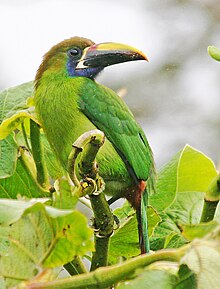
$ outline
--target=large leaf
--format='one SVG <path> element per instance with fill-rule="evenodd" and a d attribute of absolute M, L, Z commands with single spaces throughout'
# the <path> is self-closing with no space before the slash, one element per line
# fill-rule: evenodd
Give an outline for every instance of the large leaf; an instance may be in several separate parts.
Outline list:
<path fill-rule="evenodd" d="M 201 238 L 203 237 L 215 229 L 219 224 L 215 221 L 209 221 L 211 222 L 202 223 L 195 225 L 183 225 L 182 228 L 182 233 L 185 238 L 191 241 L 196 238 Z"/>
<path fill-rule="evenodd" d="M 166 165 L 159 175 L 158 184 L 159 191 L 158 196 L 152 196 L 151 201 L 158 210 L 165 210 L 165 214 L 161 214 L 163 220 L 156 229 L 151 239 L 151 248 L 155 250 L 170 247 L 178 247 L 187 242 L 187 235 L 182 235 L 182 226 L 193 224 L 199 224 L 204 201 L 204 195 L 211 183 L 218 173 L 211 159 L 195 149 L 187 145 Z M 174 187 L 175 189 L 175 199 L 167 206 L 167 195 L 169 190 L 166 188 L 170 188 L 171 196 L 174 196 Z M 163 189 L 164 191 L 164 203 L 163 200 Z"/>
<path fill-rule="evenodd" d="M 29 108 L 25 111 L 22 111 L 18 112 L 9 118 L 3 121 L 0 126 L 0 140 L 4 139 L 5 138 L 12 132 L 17 128 L 19 127 L 21 123 L 22 123 L 27 119 L 31 119 L 38 123 L 37 119 L 36 118 L 33 114 L 34 112 L 33 108 Z"/>
<path fill-rule="evenodd" d="M 150 239 L 151 249 L 153 250 L 157 250 L 165 248 L 177 248 L 181 246 L 186 243 L 186 239 L 182 236 L 180 229 L 173 219 L 173 218 L 168 215 L 164 213 L 161 213 L 160 216 L 162 217 L 162 221 L 160 223 L 155 229 L 154 233 L 151 237 Z"/>
<path fill-rule="evenodd" d="M 219 263 L 220 257 L 220 228 L 218 231 L 218 238 L 214 240 L 210 240 L 208 237 L 206 240 L 194 240 L 190 248 L 181 261 L 182 264 L 186 264 L 189 268 L 191 270 L 196 274 L 197 284 L 197 289 L 219 289 L 220 279 L 220 261 Z"/>
<path fill-rule="evenodd" d="M 183 150 L 181 160 L 179 164 L 178 175 L 178 192 L 184 192 L 188 191 L 199 192 L 206 192 L 209 186 L 212 181 L 218 174 L 218 173 L 212 160 L 208 157 L 199 151 L 189 146 L 185 146 Z"/>
<path fill-rule="evenodd" d="M 77 203 L 78 199 L 78 197 L 73 194 L 73 187 L 70 183 L 66 178 L 62 178 L 55 181 L 54 186 L 55 190 L 56 190 L 53 194 L 52 198 L 53 204 L 52 202 L 53 207 L 56 207 L 62 209 L 73 209 Z"/>
<path fill-rule="evenodd" d="M 12 116 L 17 113 L 17 112 L 28 108 L 27 99 L 32 96 L 33 96 L 33 82 L 29 82 L 18 86 L 7 89 L 1 92 L 0 93 L 0 123 L 5 119 L 6 119 Z"/>
<path fill-rule="evenodd" d="M 12 286 L 22 281 L 31 279 L 47 268 L 53 268 L 64 264 L 72 260 L 75 255 L 84 255 L 89 251 L 93 250 L 93 244 L 91 240 L 92 234 L 92 230 L 88 228 L 87 221 L 85 217 L 78 211 L 66 210 L 61 210 L 50 207 L 33 200 L 28 202 L 11 200 L 0 200 L 0 215 L 5 227 L 1 227 L 0 244 L 0 275 L 4 276 L 8 287 Z"/>
<path fill-rule="evenodd" d="M 30 198 L 35 197 L 41 197 L 48 196 L 48 192 L 39 186 L 36 180 L 36 170 L 35 165 L 32 158 L 29 153 L 29 152 L 24 149 L 20 148 L 20 156 L 18 157 L 16 169 L 13 174 L 13 175 L 7 178 L 0 179 L 0 198 L 17 198 L 18 195 L 25 196 Z"/>
<path fill-rule="evenodd" d="M 14 139 L 13 134 L 12 134 L 3 140 L 0 140 L 0 179 L 9 177 L 10 176 L 14 173 L 16 167 L 17 159 L 17 152 L 18 150 L 17 145 Z"/>
<path fill-rule="evenodd" d="M 178 263 L 163 261 L 165 262 L 157 262 L 152 264 L 145 269 L 141 273 L 141 270 L 137 271 L 137 277 L 131 276 L 132 279 L 121 283 L 115 288 L 119 289 L 140 289 L 144 288 L 165 289 L 196 289 L 196 278 L 194 273 L 185 265 L 181 265 L 180 267 Z"/>
<path fill-rule="evenodd" d="M 178 169 L 180 158 L 181 160 L 182 151 L 180 151 L 165 165 L 162 167 L 158 174 L 158 178 L 156 184 L 156 193 L 150 196 L 150 197 L 149 201 L 151 205 L 159 211 L 159 212 L 164 210 L 172 204 L 176 196 L 178 183 Z"/>
<path fill-rule="evenodd" d="M 181 265 L 179 269 L 178 276 L 179 278 L 177 283 L 174 288 L 177 289 L 197 289 L 197 285 L 196 276 L 186 265 Z"/>
<path fill-rule="evenodd" d="M 132 281 L 127 281 L 124 283 L 122 283 L 115 288 L 120 289 L 141 289 L 145 288 L 164 289 L 172 289 L 176 288 L 174 287 L 177 282 L 177 278 L 175 275 L 171 274 L 168 272 L 160 270 L 146 270 L 135 279 L 131 280 Z M 190 289 L 192 288 L 188 288 L 186 289 Z"/>
<path fill-rule="evenodd" d="M 170 208 L 168 208 L 166 212 L 171 216 L 174 221 L 179 224 L 196 224 L 200 222 L 201 214 L 203 206 L 204 200 L 204 194 L 199 192 L 183 192 L 185 193 L 180 193 L 178 194 L 175 202 L 174 202 Z"/>
<path fill-rule="evenodd" d="M 53 180 L 59 179 L 66 175 L 67 173 L 63 170 L 61 165 L 57 159 L 53 151 L 50 146 L 44 133 L 42 131 L 40 135 L 40 136 L 43 152 L 44 159 L 49 175 Z M 20 132 L 16 134 L 16 141 L 18 145 L 18 146 L 25 147 L 26 147 L 26 141 L 22 132 Z M 29 130 L 29 128 L 27 125 L 26 129 Z"/>
<path fill-rule="evenodd" d="M 212 160 L 197 150 L 187 145 L 179 152 L 163 167 L 159 173 L 158 177 L 157 186 L 157 193 L 150 197 L 150 203 L 154 207 L 159 211 L 163 211 L 172 205 L 178 193 L 185 192 L 206 192 L 212 180 L 216 177 L 218 173 Z"/>
<path fill-rule="evenodd" d="M 114 211 L 114 213 L 119 219 L 121 223 L 119 229 L 115 231 L 114 235 L 111 238 L 109 251 L 109 255 L 110 261 L 114 262 L 115 259 L 119 256 L 123 256 L 127 258 L 130 257 L 139 255 L 140 253 L 138 237 L 137 224 L 136 216 L 133 210 L 127 202 L 123 207 Z M 155 228 L 161 219 L 157 213 L 152 207 L 148 207 L 147 214 L 148 220 L 148 224 L 149 236 L 152 234 Z"/>
<path fill-rule="evenodd" d="M 0 139 L 4 139 L 6 137 L 22 123 L 26 118 L 30 118 L 37 122 L 33 105 L 29 100 L 33 95 L 33 82 L 30 82 L 23 84 L 0 92 Z"/>

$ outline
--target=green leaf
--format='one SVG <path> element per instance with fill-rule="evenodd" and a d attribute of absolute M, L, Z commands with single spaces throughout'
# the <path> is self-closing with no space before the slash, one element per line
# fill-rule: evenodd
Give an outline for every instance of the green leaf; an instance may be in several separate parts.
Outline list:
<path fill-rule="evenodd" d="M 165 271 L 159 270 L 146 270 L 136 278 L 132 280 L 128 281 L 122 283 L 117 286 L 117 289 L 141 289 L 145 288 L 164 289 L 174 289 L 177 281 L 177 277 L 176 276 Z M 191 288 L 186 288 L 189 289 Z"/>
<path fill-rule="evenodd" d="M 147 270 L 152 270 L 152 272 L 155 272 L 155 270 L 159 270 L 172 276 L 174 282 L 172 288 L 179 289 L 196 289 L 196 277 L 194 273 L 185 265 L 180 265 L 179 267 L 179 264 L 175 262 L 163 261 L 159 261 L 154 263 L 153 263 L 149 266 L 148 266 Z M 161 284 L 161 289 L 166 288 L 166 282 L 165 284 Z M 175 275 L 176 279 L 175 281 L 174 277 Z"/>
<path fill-rule="evenodd" d="M 182 226 L 182 233 L 185 238 L 191 241 L 196 238 L 201 238 L 203 237 L 215 229 L 219 224 L 215 221 L 211 221 L 211 222 L 196 224 L 198 225 L 187 225 L 187 224 Z"/>
<path fill-rule="evenodd" d="M 145 268 L 145 270 L 137 270 L 134 275 L 130 276 L 130 280 L 127 280 L 117 286 L 117 289 L 130 288 L 128 289 L 149 288 L 155 288 L 162 289 L 166 288 L 179 289 L 215 289 L 219 288 L 220 280 L 219 272 L 220 266 L 219 262 L 220 252 L 220 227 L 218 227 L 203 239 L 194 240 L 191 244 L 184 247 L 178 250 L 181 256 L 180 263 L 164 261 L 160 261 L 153 263 Z"/>
<path fill-rule="evenodd" d="M 0 92 L 0 139 L 4 139 L 6 137 L 22 123 L 26 118 L 30 118 L 37 122 L 38 122 L 35 116 L 34 108 L 32 103 L 31 103 L 30 99 L 33 95 L 33 82 L 29 82 L 18 86 L 4 90 L 4 91 Z"/>
<path fill-rule="evenodd" d="M 133 211 L 130 206 L 130 212 L 128 211 L 129 205 L 125 203 L 124 209 L 118 209 L 113 212 L 117 217 L 121 218 L 122 223 L 119 229 L 113 235 L 110 240 L 109 257 L 112 262 L 119 256 L 123 256 L 127 258 L 130 257 L 139 255 L 140 253 L 138 237 L 137 224 L 136 215 L 131 215 L 131 211 Z M 148 226 L 149 234 L 150 236 L 161 219 L 157 213 L 152 207 L 148 207 L 147 213 L 148 219 Z M 127 218 L 124 218 L 123 210 L 128 213 Z"/>
<path fill-rule="evenodd" d="M 39 186 L 36 180 L 36 170 L 35 165 L 32 158 L 29 153 L 29 152 L 24 149 L 20 148 L 20 156 L 18 157 L 16 169 L 13 175 L 7 178 L 0 179 L 0 198 L 17 198 L 17 195 L 26 196 L 30 198 L 35 197 L 43 197 L 48 196 L 49 193 Z"/>
<path fill-rule="evenodd" d="M 36 118 L 33 114 L 34 112 L 33 108 L 29 108 L 25 111 L 22 111 L 18 112 L 9 118 L 8 118 L 4 120 L 3 121 L 0 126 L 0 140 L 4 139 L 5 138 L 12 132 L 17 128 L 18 128 L 20 124 L 24 122 L 27 118 L 30 119 L 31 119 L 38 123 L 37 119 Z"/>
<path fill-rule="evenodd" d="M 177 188 L 178 167 L 180 159 L 181 159 L 182 151 L 180 151 L 165 165 L 162 167 L 158 174 L 158 178 L 156 184 L 156 193 L 150 196 L 149 203 L 159 212 L 164 210 L 172 204 L 176 196 Z"/>
<path fill-rule="evenodd" d="M 28 82 L 21 85 L 11 88 L 5 90 L 1 92 L 0 93 L 0 123 L 5 119 L 6 119 L 12 116 L 17 113 L 17 112 L 28 108 L 29 106 L 27 102 L 28 98 L 32 96 L 33 96 L 33 82 Z"/>
<path fill-rule="evenodd" d="M 49 175 L 53 180 L 59 179 L 66 175 L 67 173 L 63 170 L 61 165 L 57 159 L 53 151 L 50 146 L 44 133 L 42 131 L 40 135 L 42 146 L 43 146 L 44 158 Z M 26 146 L 26 142 L 24 138 L 24 136 L 22 132 L 20 132 L 16 134 L 16 140 L 19 146 L 25 147 Z M 29 130 L 29 129 L 28 125 L 25 129 Z"/>
<path fill-rule="evenodd" d="M 218 289 L 220 282 L 220 261 L 219 263 L 220 257 L 220 244 L 219 240 L 195 240 L 190 248 L 186 254 L 181 261 L 182 264 L 186 264 L 189 268 L 191 270 L 196 274 L 197 284 L 197 289 Z"/>
<path fill-rule="evenodd" d="M 218 61 L 220 61 L 220 49 L 214 46 L 209 46 L 207 50 L 208 50 L 208 54 L 214 59 Z"/>
<path fill-rule="evenodd" d="M 152 250 L 157 250 L 165 248 L 177 248 L 181 246 L 186 243 L 186 241 L 182 235 L 180 229 L 172 218 L 172 215 L 171 217 L 165 213 L 161 213 L 160 216 L 162 220 L 158 226 L 156 227 L 154 232 L 150 239 L 150 246 Z"/>
<path fill-rule="evenodd" d="M 109 254 L 109 258 L 111 263 L 115 261 L 119 256 L 129 257 L 136 256 L 140 254 L 140 250 L 139 246 L 137 228 L 137 224 L 136 217 L 134 216 L 130 216 L 127 221 L 122 225 L 120 227 L 114 234 L 111 238 L 110 241 Z"/>
<path fill-rule="evenodd" d="M 77 203 L 78 199 L 77 197 L 73 195 L 73 187 L 70 185 L 68 180 L 63 178 L 62 179 L 58 179 L 54 184 L 55 190 L 56 190 L 53 194 L 53 207 L 56 207 L 62 209 L 73 209 Z"/>
<path fill-rule="evenodd" d="M 187 145 L 187 146 L 183 149 L 178 171 L 178 192 L 184 192 L 188 191 L 199 192 L 206 192 L 212 180 L 216 177 L 218 173 L 212 160 L 208 157 L 199 151 Z"/>
<path fill-rule="evenodd" d="M 0 276 L 0 289 L 7 289 L 5 285 L 5 281 L 4 281 L 3 277 Z"/>
<path fill-rule="evenodd" d="M 44 198 L 40 199 L 40 198 L 36 199 L 32 199 L 28 201 L 23 201 L 3 199 L 0 199 L 0 213 L 1 219 L 0 226 L 9 226 L 14 223 L 18 221 L 27 211 L 30 207 L 33 211 L 35 209 L 34 205 L 38 204 L 38 203 L 42 202 L 43 203 L 48 201 L 48 199 Z"/>
<path fill-rule="evenodd" d="M 16 167 L 17 159 L 17 152 L 18 150 L 17 145 L 13 137 L 13 135 L 9 135 L 8 137 L 3 140 L 0 140 L 0 179 L 9 177 L 10 176 L 14 173 Z"/>
<path fill-rule="evenodd" d="M 123 205 L 120 207 L 115 209 L 114 212 L 114 216 L 115 214 L 120 221 L 122 223 L 128 219 L 128 217 L 133 216 L 135 214 L 135 210 L 132 208 L 131 204 L 127 201 L 125 201 Z"/>
<path fill-rule="evenodd" d="M 150 197 L 150 204 L 154 207 L 160 212 L 165 210 L 172 205 L 179 192 L 206 192 L 212 180 L 216 177 L 218 173 L 212 160 L 199 151 L 195 149 L 188 145 L 186 145 L 183 149 L 174 156 L 160 171 L 158 176 L 157 185 L 157 193 L 151 196 Z"/>
<path fill-rule="evenodd" d="M 204 198 L 204 192 L 207 191 L 210 184 L 217 175 L 218 173 L 212 160 L 197 150 L 187 145 L 166 165 L 158 179 L 159 195 L 153 199 L 153 204 L 160 210 L 165 209 L 166 214 L 161 214 L 163 220 L 156 229 L 151 239 L 151 248 L 155 250 L 165 248 L 179 247 L 187 241 L 181 233 L 180 228 L 185 224 L 195 224 L 199 223 L 203 206 Z M 167 207 L 163 204 L 162 193 L 164 189 L 164 202 L 166 202 L 168 190 L 167 189 L 169 186 L 173 196 L 174 188 L 176 186 L 176 192 L 175 200 Z M 170 184 L 166 182 L 170 180 Z"/>
<path fill-rule="evenodd" d="M 82 256 L 93 249 L 93 244 L 91 240 L 92 236 L 92 230 L 88 228 L 86 218 L 78 211 L 56 209 L 52 207 L 46 206 L 42 203 L 37 202 L 33 200 L 28 202 L 11 200 L 0 200 L 0 219 L 4 219 L 4 225 L 11 224 L 5 227 L 5 234 L 0 234 L 0 244 L 8 242 L 7 246 L 0 246 L 0 261 L 1 275 L 6 278 L 7 288 L 22 281 L 29 280 L 45 270 L 45 268 L 53 268 L 64 264 L 72 260 L 73 256 L 78 255 Z"/>
<path fill-rule="evenodd" d="M 194 273 L 190 270 L 189 269 L 186 265 L 181 265 L 178 273 L 179 279 L 175 287 L 175 289 L 196 289 L 197 287 L 196 277 Z"/>
<path fill-rule="evenodd" d="M 186 192 L 182 193 L 178 193 L 176 200 L 172 205 L 166 212 L 171 216 L 176 223 L 183 224 L 196 224 L 200 222 L 201 214 L 203 206 L 204 200 L 204 193 L 196 192 Z"/>

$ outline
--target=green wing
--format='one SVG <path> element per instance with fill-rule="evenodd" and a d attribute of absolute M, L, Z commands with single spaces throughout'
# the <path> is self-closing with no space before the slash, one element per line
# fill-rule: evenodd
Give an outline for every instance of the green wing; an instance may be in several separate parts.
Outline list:
<path fill-rule="evenodd" d="M 134 118 L 127 106 L 119 96 L 113 91 L 93 81 L 89 80 L 82 86 L 82 90 L 80 91 L 79 106 L 82 111 L 95 126 L 103 132 L 112 144 L 127 166 L 131 174 L 135 174 L 136 178 L 143 180 L 147 180 L 154 169 L 152 152 L 145 135 L 143 131 Z"/>

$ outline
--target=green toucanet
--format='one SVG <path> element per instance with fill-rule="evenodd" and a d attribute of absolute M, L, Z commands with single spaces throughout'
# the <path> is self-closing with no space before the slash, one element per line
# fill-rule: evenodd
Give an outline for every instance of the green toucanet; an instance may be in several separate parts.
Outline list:
<path fill-rule="evenodd" d="M 95 44 L 90 40 L 78 37 L 74 37 L 63 41 L 52 47 L 45 55 L 36 75 L 35 82 L 35 105 L 39 120 L 50 144 L 64 168 L 67 169 L 68 157 L 72 149 L 72 145 L 83 133 L 97 128 L 104 132 L 107 139 L 97 154 L 97 162 L 99 166 L 99 173 L 105 181 L 105 192 L 113 196 L 126 198 L 136 210 L 138 225 L 140 247 L 142 253 L 149 252 L 149 242 L 147 232 L 146 206 L 147 202 L 147 190 L 154 181 L 154 165 L 152 153 L 144 132 L 123 100 L 112 90 L 96 82 L 95 77 L 107 66 L 128 61 L 139 60 L 147 60 L 146 56 L 140 51 L 130 46 L 116 43 L 107 43 Z"/>

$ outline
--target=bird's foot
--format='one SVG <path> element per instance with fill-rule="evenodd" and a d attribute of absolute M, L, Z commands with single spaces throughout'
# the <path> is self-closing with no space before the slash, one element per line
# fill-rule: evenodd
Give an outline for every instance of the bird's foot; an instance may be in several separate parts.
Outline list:
<path fill-rule="evenodd" d="M 95 180 L 91 178 L 87 177 L 86 178 L 80 181 L 81 191 L 82 189 L 82 194 L 83 196 L 88 195 L 98 195 L 105 191 L 105 185 L 104 180 L 100 177 Z"/>
<path fill-rule="evenodd" d="M 93 195 L 98 195 L 104 192 L 105 190 L 105 183 L 103 179 L 99 176 L 96 180 L 96 182 L 95 180 L 97 186 L 96 191 L 93 192 Z"/>
<path fill-rule="evenodd" d="M 83 195 L 98 195 L 102 193 L 105 189 L 105 184 L 102 178 L 95 180 L 91 178 L 87 177 L 86 178 L 80 181 L 80 183 L 83 193 Z"/>
<path fill-rule="evenodd" d="M 82 194 L 83 196 L 90 195 L 97 191 L 97 186 L 96 181 L 92 179 L 87 177 L 87 178 L 84 179 L 80 181 L 81 191 L 82 189 Z"/>
<path fill-rule="evenodd" d="M 109 217 L 108 219 L 107 217 L 102 220 L 102 223 L 100 227 L 98 227 L 97 223 L 94 217 L 92 218 L 91 219 L 90 227 L 93 229 L 94 233 L 94 235 L 98 238 L 108 238 L 113 234 L 113 230 L 110 230 L 109 232 L 108 228 L 110 223 Z"/>
<path fill-rule="evenodd" d="M 95 218 L 91 218 L 91 221 L 90 226 L 94 231 L 95 236 L 98 238 L 105 238 L 110 237 L 113 233 L 113 232 L 119 228 L 120 224 L 120 222 L 117 216 L 115 215 L 113 215 L 114 221 L 113 230 L 109 233 L 106 234 L 106 229 L 109 225 L 109 219 L 107 218 L 106 217 L 103 223 L 101 228 L 98 228 L 96 223 Z"/>

